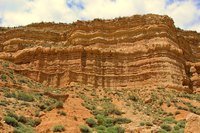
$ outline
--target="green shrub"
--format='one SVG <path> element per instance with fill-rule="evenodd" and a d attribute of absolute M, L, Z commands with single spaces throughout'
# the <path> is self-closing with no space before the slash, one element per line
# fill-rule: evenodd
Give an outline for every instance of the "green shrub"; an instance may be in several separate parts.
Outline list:
<path fill-rule="evenodd" d="M 28 82 L 24 79 L 20 79 L 19 82 L 22 83 L 26 83 Z"/>
<path fill-rule="evenodd" d="M 159 100 L 159 105 L 161 106 L 163 104 L 163 100 L 161 100 L 163 99 Z"/>
<path fill-rule="evenodd" d="M 9 76 L 13 81 L 14 77 L 13 73 L 9 73 Z"/>
<path fill-rule="evenodd" d="M 29 118 L 26 124 L 31 126 L 34 127 L 38 126 L 41 122 L 41 119 L 33 119 Z"/>
<path fill-rule="evenodd" d="M 105 120 L 105 116 L 103 115 L 98 114 L 96 117 L 98 124 L 99 125 L 103 125 L 103 124 Z"/>
<path fill-rule="evenodd" d="M 81 124 L 80 129 L 81 133 L 91 133 L 91 130 L 88 126 L 82 125 Z"/>
<path fill-rule="evenodd" d="M 1 100 L 0 103 L 1 106 L 7 106 L 8 105 L 7 101 Z"/>
<path fill-rule="evenodd" d="M 176 115 L 180 114 L 180 111 L 176 111 L 175 114 Z"/>
<path fill-rule="evenodd" d="M 108 112 L 107 113 L 109 114 L 113 114 L 120 115 L 124 113 L 122 112 L 116 108 L 111 108 L 113 109 L 107 110 Z"/>
<path fill-rule="evenodd" d="M 171 126 L 166 124 L 162 124 L 160 127 L 166 131 L 171 131 L 172 130 Z"/>
<path fill-rule="evenodd" d="M 63 111 L 58 111 L 57 113 L 61 115 L 66 116 L 66 113 Z"/>
<path fill-rule="evenodd" d="M 61 101 L 57 101 L 56 104 L 56 108 L 63 108 L 63 102 Z"/>
<path fill-rule="evenodd" d="M 87 117 L 86 122 L 90 127 L 93 127 L 97 125 L 96 121 L 92 118 L 88 118 Z"/>
<path fill-rule="evenodd" d="M 150 122 L 146 122 L 145 125 L 148 126 L 152 126 L 154 125 Z"/>
<path fill-rule="evenodd" d="M 177 122 L 177 123 L 174 127 L 175 130 L 178 130 L 183 128 L 184 130 L 185 126 L 185 123 L 187 122 L 183 121 L 181 121 Z"/>
<path fill-rule="evenodd" d="M 52 106 L 46 106 L 46 111 L 50 111 L 54 109 L 55 108 L 51 105 Z"/>
<path fill-rule="evenodd" d="M 170 107 L 171 106 L 171 102 L 168 98 L 166 101 L 167 107 Z"/>
<path fill-rule="evenodd" d="M 16 94 L 11 92 L 5 91 L 4 92 L 4 96 L 8 98 L 16 98 Z"/>
<path fill-rule="evenodd" d="M 5 123 L 14 127 L 20 126 L 19 125 L 19 124 L 17 120 L 13 117 L 7 116 L 5 116 L 4 119 Z"/>
<path fill-rule="evenodd" d="M 53 127 L 53 132 L 61 132 L 65 131 L 65 129 L 63 125 L 57 125 Z"/>
<path fill-rule="evenodd" d="M 35 112 L 35 117 L 39 117 L 40 113 L 40 111 L 38 110 L 36 111 Z"/>
<path fill-rule="evenodd" d="M 172 117 L 167 117 L 163 119 L 164 122 L 169 124 L 176 123 L 178 122 Z"/>
<path fill-rule="evenodd" d="M 177 125 L 175 125 L 174 128 L 174 130 L 179 130 L 181 128 Z"/>
<path fill-rule="evenodd" d="M 7 111 L 6 114 L 6 116 L 12 117 L 16 119 L 17 121 L 19 119 L 18 115 L 17 115 L 14 113 L 10 111 Z"/>
<path fill-rule="evenodd" d="M 131 120 L 127 118 L 115 118 L 114 121 L 115 124 L 126 124 L 131 122 Z"/>
<path fill-rule="evenodd" d="M 100 131 L 106 130 L 106 127 L 102 125 L 100 125 L 96 127 L 98 133 L 99 130 Z"/>
<path fill-rule="evenodd" d="M 5 91 L 4 94 L 5 97 L 10 98 L 15 98 L 19 100 L 30 102 L 33 102 L 34 101 L 34 97 L 30 94 L 23 92 L 11 92 Z"/>
<path fill-rule="evenodd" d="M 106 130 L 107 133 L 124 133 L 125 131 L 125 129 L 119 126 L 115 126 L 111 127 L 108 127 Z"/>
<path fill-rule="evenodd" d="M 18 92 L 17 97 L 18 100 L 21 100 L 29 102 L 33 102 L 34 101 L 34 97 L 31 95 L 27 93 L 23 92 Z"/>
<path fill-rule="evenodd" d="M 22 116 L 19 116 L 18 119 L 18 121 L 24 124 L 28 122 L 26 121 L 28 121 L 26 117 Z"/>
<path fill-rule="evenodd" d="M 35 133 L 32 127 L 28 126 L 20 125 L 20 126 L 15 128 L 13 132 L 14 133 Z"/>
<path fill-rule="evenodd" d="M 4 62 L 3 65 L 3 67 L 8 67 L 9 65 L 9 63 L 8 62 Z"/>
<path fill-rule="evenodd" d="M 4 74 L 2 74 L 1 77 L 2 81 L 6 82 L 7 80 L 7 76 Z"/>
<path fill-rule="evenodd" d="M 131 95 L 127 98 L 130 100 L 135 102 L 138 101 L 138 97 L 135 95 Z"/>
<path fill-rule="evenodd" d="M 103 124 L 104 126 L 109 127 L 113 126 L 114 124 L 113 123 L 113 119 L 111 118 L 106 118 Z"/>
<path fill-rule="evenodd" d="M 145 124 L 145 122 L 140 122 L 140 126 L 144 126 Z"/>
<path fill-rule="evenodd" d="M 85 102 L 85 103 L 82 104 L 84 107 L 90 110 L 95 110 L 97 108 L 95 106 Z"/>
<path fill-rule="evenodd" d="M 160 133 L 169 133 L 165 130 L 161 129 L 157 132 Z"/>
<path fill-rule="evenodd" d="M 96 117 L 98 124 L 98 125 L 102 125 L 106 127 L 110 127 L 113 126 L 113 119 L 110 118 L 103 115 L 97 115 Z"/>

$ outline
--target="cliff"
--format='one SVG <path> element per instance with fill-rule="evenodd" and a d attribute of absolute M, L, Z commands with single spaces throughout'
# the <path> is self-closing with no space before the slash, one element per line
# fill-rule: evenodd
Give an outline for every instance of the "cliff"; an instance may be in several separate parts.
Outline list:
<path fill-rule="evenodd" d="M 8 60 L 16 64 L 12 69 L 21 74 L 49 86 L 57 86 L 62 87 L 67 86 L 73 82 L 80 82 L 86 84 L 90 84 L 96 87 L 126 87 L 130 88 L 143 87 L 167 87 L 180 90 L 193 91 L 199 91 L 200 83 L 200 34 L 193 31 L 185 31 L 175 27 L 172 19 L 167 16 L 149 14 L 144 16 L 137 15 L 129 17 L 119 18 L 112 20 L 106 20 L 96 19 L 92 21 L 80 21 L 70 24 L 40 23 L 14 28 L 0 28 L 0 59 Z"/>

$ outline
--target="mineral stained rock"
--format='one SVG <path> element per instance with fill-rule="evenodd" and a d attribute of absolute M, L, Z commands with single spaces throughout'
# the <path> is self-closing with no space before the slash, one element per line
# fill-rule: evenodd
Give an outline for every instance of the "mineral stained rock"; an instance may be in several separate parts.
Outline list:
<path fill-rule="evenodd" d="M 139 87 L 154 87 L 156 86 L 174 88 L 174 89 L 197 92 L 200 87 L 200 33 L 192 31 L 185 31 L 175 27 L 173 21 L 170 17 L 151 14 L 147 15 L 136 15 L 129 17 L 118 18 L 111 20 L 106 20 L 96 19 L 92 21 L 78 21 L 72 24 L 38 23 L 16 28 L 0 28 L 0 59 L 9 60 L 17 65 L 13 68 L 15 71 L 43 84 L 63 87 L 75 82 L 79 82 L 92 85 L 96 87 L 128 87 L 132 88 Z"/>

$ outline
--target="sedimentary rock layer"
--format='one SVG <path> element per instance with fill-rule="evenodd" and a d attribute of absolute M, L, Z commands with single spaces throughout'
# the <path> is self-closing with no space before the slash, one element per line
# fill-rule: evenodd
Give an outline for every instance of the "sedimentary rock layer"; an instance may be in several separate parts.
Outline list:
<path fill-rule="evenodd" d="M 0 58 L 11 61 L 17 65 L 13 68 L 15 71 L 47 85 L 61 86 L 66 86 L 73 82 L 79 82 L 93 85 L 97 87 L 128 87 L 132 88 L 139 87 L 145 87 L 165 86 L 177 89 L 181 89 L 191 91 L 198 90 L 200 83 L 199 77 L 200 69 L 199 65 L 200 53 L 199 44 L 200 46 L 200 34 L 192 31 L 184 31 L 175 27 L 172 19 L 167 16 L 162 16 L 149 14 L 141 16 L 139 15 L 111 20 L 104 20 L 96 19 L 92 21 L 79 21 L 72 24 L 62 24 L 46 23 L 32 24 L 27 26 L 15 28 L 1 28 L 0 37 Z"/>

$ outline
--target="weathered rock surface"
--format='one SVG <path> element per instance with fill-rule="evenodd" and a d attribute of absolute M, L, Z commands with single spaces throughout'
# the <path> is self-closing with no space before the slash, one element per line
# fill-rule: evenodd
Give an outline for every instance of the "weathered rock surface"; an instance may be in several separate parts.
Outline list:
<path fill-rule="evenodd" d="M 188 115 L 186 119 L 187 123 L 186 122 L 185 133 L 199 133 L 200 129 L 200 116 L 192 113 L 188 114 Z"/>
<path fill-rule="evenodd" d="M 0 58 L 14 62 L 16 66 L 12 68 L 17 72 L 47 85 L 62 86 L 66 86 L 73 82 L 81 82 L 85 84 L 91 84 L 95 86 L 108 87 L 146 87 L 165 86 L 179 90 L 194 91 L 199 90 L 200 86 L 200 47 L 200 34 L 193 31 L 184 31 L 175 27 L 172 19 L 167 16 L 162 16 L 150 14 L 141 16 L 139 15 L 111 20 L 104 20 L 96 19 L 92 21 L 79 21 L 72 24 L 63 24 L 45 23 L 33 24 L 23 27 L 5 29 L 7 28 L 0 28 Z"/>

